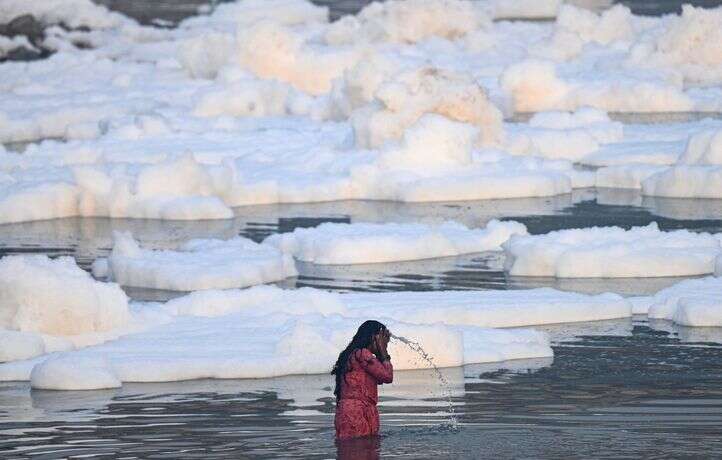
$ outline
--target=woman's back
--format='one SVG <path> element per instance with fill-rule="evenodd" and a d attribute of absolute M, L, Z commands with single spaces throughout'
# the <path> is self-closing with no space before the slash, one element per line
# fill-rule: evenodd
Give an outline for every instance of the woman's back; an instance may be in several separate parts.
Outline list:
<path fill-rule="evenodd" d="M 393 369 L 389 360 L 382 362 L 377 359 L 373 353 L 366 349 L 363 349 L 354 351 L 349 360 L 348 370 L 341 382 L 340 399 L 356 399 L 375 405 L 378 401 L 378 394 L 377 385 L 384 383 L 391 383 L 393 378 Z"/>
<path fill-rule="evenodd" d="M 336 434 L 339 439 L 379 434 L 379 415 L 376 405 L 378 401 L 378 394 L 377 385 L 384 383 L 391 383 L 393 379 L 393 368 L 389 359 L 381 361 L 370 351 L 364 348 L 355 350 L 351 353 L 346 373 L 342 376 L 335 421 Z"/>

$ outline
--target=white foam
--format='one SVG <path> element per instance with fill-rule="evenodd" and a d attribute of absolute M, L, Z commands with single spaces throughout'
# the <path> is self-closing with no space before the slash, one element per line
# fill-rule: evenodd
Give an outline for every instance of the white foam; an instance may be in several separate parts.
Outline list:
<path fill-rule="evenodd" d="M 663 290 L 653 296 L 649 305 L 648 314 L 650 318 L 658 318 L 670 320 L 678 324 L 688 326 L 709 326 L 718 327 L 722 326 L 722 305 L 719 300 L 722 293 L 722 279 L 709 277 L 700 279 L 686 280 Z"/>
<path fill-rule="evenodd" d="M 722 130 L 706 130 L 699 133 L 694 134 L 689 137 L 685 151 L 679 158 L 678 163 L 690 165 L 722 165 Z"/>
<path fill-rule="evenodd" d="M 555 159 L 559 158 L 578 161 L 588 155 L 597 151 L 601 145 L 618 142 L 623 139 L 623 124 L 611 120 L 605 112 L 590 108 L 581 108 L 574 112 L 539 112 L 530 118 L 528 125 L 515 125 L 513 133 L 510 137 L 507 147 L 511 152 L 537 155 Z"/>
<path fill-rule="evenodd" d="M 356 186 L 367 191 L 365 195 L 370 198 L 403 201 L 441 201 L 520 197 L 529 196 L 551 196 L 570 192 L 572 185 L 569 173 L 572 169 L 571 163 L 553 163 L 531 158 L 520 161 L 507 155 L 490 152 L 485 155 L 475 155 L 472 147 L 478 131 L 472 125 L 452 121 L 435 114 L 426 114 L 405 131 L 399 144 L 389 144 L 380 152 L 373 163 L 354 166 L 351 170 L 351 177 Z"/>
<path fill-rule="evenodd" d="M 697 159 L 647 177 L 652 168 L 599 173 L 574 170 L 570 161 L 607 166 L 674 163 L 680 154 L 681 130 L 693 134 L 704 128 L 719 129 L 712 121 L 664 124 L 645 131 L 636 125 L 621 126 L 599 111 L 667 112 L 720 110 L 719 9 L 683 8 L 683 14 L 641 18 L 620 4 L 598 13 L 551 1 L 528 2 L 445 0 L 411 0 L 373 3 L 357 14 L 329 23 L 328 9 L 303 0 L 246 0 L 223 3 L 170 29 L 144 26 L 87 0 L 5 1 L 1 17 L 32 13 L 45 22 L 90 27 L 90 31 L 48 27 L 43 46 L 57 52 L 42 61 L 0 64 L 0 142 L 31 141 L 23 153 L 0 152 L 0 223 L 78 216 L 99 216 L 162 219 L 227 219 L 233 217 L 232 206 L 345 200 L 446 201 L 555 195 L 596 184 L 643 188 L 645 195 L 719 197 L 720 177 L 714 154 L 704 154 Z M 555 22 L 495 21 L 491 19 L 517 15 L 558 17 Z M 502 123 L 516 111 L 553 111 L 534 116 L 529 123 Z M 508 155 L 526 155 L 523 161 Z"/>
<path fill-rule="evenodd" d="M 365 7 L 355 16 L 345 16 L 330 27 L 326 35 L 326 40 L 331 43 L 338 44 L 352 43 L 358 40 L 377 42 L 414 43 L 433 36 L 453 39 L 489 24 L 489 19 L 484 8 L 479 8 L 476 2 L 453 0 L 392 0 L 383 2 L 374 2 Z"/>
<path fill-rule="evenodd" d="M 655 223 L 645 227 L 637 227 L 627 230 L 617 227 L 600 227 L 555 231 L 544 235 L 524 236 L 513 236 L 504 246 L 506 256 L 505 267 L 509 274 L 516 276 L 545 276 L 561 278 L 612 278 L 635 277 L 688 276 L 713 273 L 715 258 L 720 251 L 720 242 L 713 235 L 682 230 L 662 232 Z"/>
<path fill-rule="evenodd" d="M 236 287 L 244 287 L 276 281 L 297 275 L 294 263 L 291 257 L 270 246 L 256 243 L 246 238 L 238 237 L 228 240 L 206 239 L 197 239 L 186 242 L 176 250 L 150 250 L 141 248 L 129 233 L 115 232 L 113 249 L 108 259 L 108 276 L 121 285 L 180 291 L 190 291 L 206 289 L 224 289 Z"/>
<path fill-rule="evenodd" d="M 51 390 L 88 390 L 116 388 L 121 387 L 121 382 L 114 373 L 107 360 L 102 357 L 92 357 L 78 356 L 71 354 L 62 354 L 43 361 L 33 368 L 30 376 L 30 380 L 33 388 Z"/>
<path fill-rule="evenodd" d="M 629 317 L 631 313 L 631 304 L 619 295 L 609 293 L 593 296 L 556 290 L 547 288 L 526 290 L 488 291 L 399 292 L 371 294 L 360 293 L 348 294 L 343 296 L 351 314 L 361 317 L 376 316 L 387 317 L 420 324 L 432 324 L 439 323 L 485 327 L 512 327 L 585 321 L 593 321 Z"/>
<path fill-rule="evenodd" d="M 129 319 L 128 300 L 124 292 L 115 284 L 97 282 L 86 272 L 80 269 L 71 257 L 63 257 L 52 259 L 42 255 L 8 256 L 0 259 L 0 328 L 22 331 L 67 336 L 97 332 L 105 332 L 125 326 Z"/>
<path fill-rule="evenodd" d="M 105 388 L 115 386 L 120 382 L 172 381 L 205 378 L 258 378 L 285 375 L 326 373 L 340 350 L 349 341 L 360 321 L 337 316 L 323 317 L 317 314 L 288 316 L 280 314 L 250 317 L 240 314 L 230 314 L 217 317 L 178 317 L 171 322 L 143 333 L 127 336 L 106 344 L 62 354 L 60 358 L 38 359 L 25 365 L 21 362 L 0 365 L 0 375 L 29 378 L 35 388 L 72 389 Z M 464 356 L 468 348 L 470 360 L 495 360 L 534 356 L 543 357 L 551 354 L 546 335 L 530 331 L 496 331 L 471 327 L 456 329 L 441 325 L 417 325 L 387 321 L 391 331 L 420 342 L 438 366 L 457 366 L 469 362 Z M 390 348 L 396 370 L 427 367 L 413 352 L 402 345 L 391 343 Z"/>
<path fill-rule="evenodd" d="M 535 59 L 529 59 L 509 66 L 501 76 L 502 88 L 512 96 L 515 110 L 525 112 L 552 110 L 573 110 L 586 106 L 608 111 L 621 112 L 684 112 L 693 110 L 696 103 L 677 85 L 662 81 L 646 81 L 630 77 L 620 78 L 612 84 L 605 80 L 597 81 L 565 79 L 558 75 L 557 67 L 553 62 Z"/>
<path fill-rule="evenodd" d="M 699 198 L 722 198 L 722 130 L 706 130 L 695 134 L 689 137 L 684 153 L 680 156 L 675 165 L 645 179 L 642 183 L 642 190 L 645 195 L 668 197 Z"/>
<path fill-rule="evenodd" d="M 0 329 L 0 362 L 29 359 L 46 353 L 45 343 L 40 335 L 30 332 L 21 332 L 17 331 Z"/>
<path fill-rule="evenodd" d="M 419 342 L 439 366 L 456 366 L 467 363 L 551 356 L 548 337 L 540 332 L 515 329 L 486 329 L 490 327 L 505 327 L 630 317 L 631 304 L 618 295 L 608 294 L 593 296 L 542 289 L 523 291 L 446 292 L 416 293 L 411 292 L 336 294 L 313 289 L 285 290 L 270 286 L 260 286 L 244 290 L 199 291 L 163 304 L 133 303 L 131 322 L 145 324 L 143 329 L 102 344 L 0 365 L 0 379 L 30 379 L 36 388 L 83 389 L 117 386 L 121 382 L 170 381 L 200 378 L 255 378 L 294 374 L 327 373 L 330 365 L 363 319 L 374 316 L 385 322 L 393 332 Z M 429 366 L 398 342 L 390 348 L 396 369 L 423 368 Z"/>
<path fill-rule="evenodd" d="M 667 67 L 673 67 L 675 71 L 681 74 L 686 81 L 697 84 L 719 84 L 722 79 L 722 55 L 718 46 L 722 41 L 722 8 L 696 8 L 690 5 L 683 5 L 681 16 L 674 16 L 668 19 L 668 25 L 655 38 L 652 44 L 645 41 L 638 43 L 631 51 L 631 60 L 636 64 L 644 66 Z"/>
<path fill-rule="evenodd" d="M 26 179 L 11 183 L 0 189 L 0 223 L 14 222 L 74 216 L 96 216 L 173 219 L 220 219 L 232 217 L 233 213 L 219 196 L 230 187 L 227 179 L 231 173 L 231 169 L 203 167 L 189 155 L 156 164 L 141 167 L 121 166 L 110 168 L 87 166 L 59 169 L 60 177 L 51 170 L 46 180 L 28 175 Z"/>
<path fill-rule="evenodd" d="M 41 1 L 3 0 L 0 10 L 0 23 L 6 23 L 19 16 L 29 14 L 45 24 L 52 24 L 63 23 L 70 27 L 79 27 L 84 26 L 96 29 L 96 28 L 105 29 L 134 22 L 125 16 L 108 10 L 105 6 L 95 4 L 90 0 L 47 0 Z"/>
<path fill-rule="evenodd" d="M 502 139 L 502 115 L 498 108 L 488 100 L 487 93 L 470 75 L 431 67 L 423 67 L 393 75 L 379 84 L 369 105 L 359 108 L 351 114 L 351 122 L 353 126 L 357 147 L 376 148 L 383 146 L 387 141 L 400 139 L 407 128 L 416 123 L 424 114 L 433 113 L 441 115 L 451 120 L 468 123 L 478 128 L 474 141 L 481 145 L 495 145 Z"/>
<path fill-rule="evenodd" d="M 562 0 L 491 0 L 494 19 L 517 19 L 522 18 L 537 19 L 552 18 L 556 17 L 563 2 Z"/>
<path fill-rule="evenodd" d="M 477 252 L 500 250 L 501 244 L 514 234 L 526 234 L 525 226 L 516 222 L 502 222 L 492 219 L 484 229 L 470 229 L 460 224 L 450 221 L 437 225 L 409 224 L 367 224 L 363 223 L 347 224 L 325 223 L 315 228 L 297 228 L 291 233 L 272 235 L 263 242 L 274 246 L 300 260 L 321 264 L 349 264 L 376 263 L 444 257 Z"/>
<path fill-rule="evenodd" d="M 642 183 L 648 178 L 658 173 L 666 170 L 667 166 L 644 164 L 633 164 L 629 165 L 618 165 L 599 168 L 596 172 L 596 178 L 595 185 L 598 187 L 617 188 L 638 189 L 642 189 Z"/>

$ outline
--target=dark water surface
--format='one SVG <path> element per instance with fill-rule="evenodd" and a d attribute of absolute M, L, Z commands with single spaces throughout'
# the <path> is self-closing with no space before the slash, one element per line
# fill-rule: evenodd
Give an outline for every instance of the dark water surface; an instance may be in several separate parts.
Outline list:
<path fill-rule="evenodd" d="M 168 221 L 96 218 L 73 218 L 0 225 L 0 255 L 24 253 L 44 253 L 53 256 L 70 255 L 86 270 L 96 258 L 107 256 L 112 246 L 112 234 L 114 230 L 130 231 L 145 246 L 151 248 L 172 248 L 190 238 L 231 238 L 239 234 L 259 242 L 272 233 L 292 231 L 296 228 L 316 226 L 324 222 L 411 222 L 436 223 L 446 220 L 456 220 L 470 227 L 482 227 L 492 218 L 521 221 L 534 235 L 561 229 L 616 225 L 625 228 L 656 223 L 664 230 L 685 229 L 717 233 L 722 231 L 722 200 L 691 200 L 643 198 L 637 192 L 618 190 L 577 190 L 573 194 L 554 197 L 445 203 L 424 203 L 414 204 L 360 201 L 291 205 L 250 206 L 236 209 L 236 219 L 216 221 Z M 382 264 L 334 266 L 297 262 L 299 277 L 278 283 L 284 287 L 314 287 L 342 292 L 359 291 L 513 289 L 549 286 L 559 289 L 593 293 L 612 291 L 629 295 L 650 294 L 677 282 L 680 278 L 596 279 L 517 278 L 507 276 L 503 270 L 503 255 L 497 251 L 446 258 Z M 128 288 L 127 293 L 136 300 L 163 300 L 180 294 L 153 290 Z"/>
<path fill-rule="evenodd" d="M 583 335 L 573 340 L 560 340 L 555 347 L 555 360 L 530 360 L 443 370 L 450 384 L 459 424 L 455 430 L 445 425 L 448 414 L 438 383 L 430 371 L 398 372 L 396 382 L 381 393 L 382 439 L 336 446 L 333 442 L 331 376 L 303 376 L 261 380 L 194 381 L 165 384 L 127 384 L 119 390 L 79 392 L 30 391 L 26 383 L 0 383 L 0 456 L 7 458 L 157 458 L 379 458 L 582 458 L 711 458 L 722 454 L 722 345 L 708 342 L 683 343 L 678 333 L 659 330 L 645 321 L 605 322 L 612 334 Z"/>

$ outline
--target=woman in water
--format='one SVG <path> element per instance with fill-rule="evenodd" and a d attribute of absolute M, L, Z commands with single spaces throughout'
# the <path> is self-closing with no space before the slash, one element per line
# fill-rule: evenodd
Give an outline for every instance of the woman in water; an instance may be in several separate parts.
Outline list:
<path fill-rule="evenodd" d="M 384 383 L 391 383 L 393 379 L 393 370 L 387 350 L 390 334 L 389 330 L 379 321 L 368 320 L 361 325 L 346 349 L 341 352 L 332 371 L 336 378 L 335 394 L 337 399 L 335 419 L 336 438 L 341 439 L 378 435 L 380 426 L 377 405 L 378 399 L 377 386 Z"/>

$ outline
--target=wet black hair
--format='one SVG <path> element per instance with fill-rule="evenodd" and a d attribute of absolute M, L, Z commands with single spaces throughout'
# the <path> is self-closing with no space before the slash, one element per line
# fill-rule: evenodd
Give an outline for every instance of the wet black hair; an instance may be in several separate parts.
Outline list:
<path fill-rule="evenodd" d="M 334 392 L 337 399 L 340 399 L 341 384 L 341 380 L 346 374 L 350 356 L 355 350 L 361 349 L 369 347 L 375 335 L 381 331 L 385 330 L 386 326 L 380 322 L 373 320 L 367 320 L 361 325 L 349 344 L 340 354 L 331 372 L 336 378 L 336 384 Z"/>

